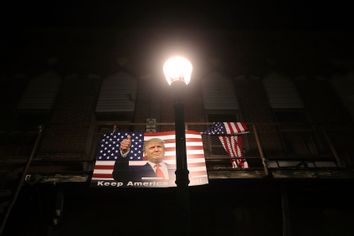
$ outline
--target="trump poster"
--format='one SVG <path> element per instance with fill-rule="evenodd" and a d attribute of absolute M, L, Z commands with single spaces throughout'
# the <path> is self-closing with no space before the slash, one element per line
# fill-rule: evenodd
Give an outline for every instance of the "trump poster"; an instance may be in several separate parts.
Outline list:
<path fill-rule="evenodd" d="M 146 188 L 175 187 L 176 156 L 175 131 L 147 133 L 141 132 L 121 132 L 117 131 L 104 134 L 97 149 L 96 160 L 91 182 L 92 187 L 132 188 Z M 208 184 L 208 178 L 205 160 L 202 138 L 200 132 L 187 130 L 186 136 L 187 165 L 189 172 L 189 186 Z"/>

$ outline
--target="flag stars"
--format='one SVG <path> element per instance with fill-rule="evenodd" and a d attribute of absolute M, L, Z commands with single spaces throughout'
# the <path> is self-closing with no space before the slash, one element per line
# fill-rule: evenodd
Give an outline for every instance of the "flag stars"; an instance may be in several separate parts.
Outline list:
<path fill-rule="evenodd" d="M 141 158 L 142 152 L 141 148 L 142 150 L 143 145 L 142 144 L 144 136 L 142 132 L 131 133 L 125 132 L 115 132 L 112 134 L 107 134 L 103 135 L 103 137 L 100 143 L 100 149 L 98 152 L 97 159 L 104 159 L 111 160 L 115 160 L 119 159 L 119 154 L 120 142 L 124 139 L 126 139 L 128 135 L 131 135 L 132 139 L 132 143 L 130 151 L 129 158 L 132 160 L 139 160 L 143 158 Z"/>

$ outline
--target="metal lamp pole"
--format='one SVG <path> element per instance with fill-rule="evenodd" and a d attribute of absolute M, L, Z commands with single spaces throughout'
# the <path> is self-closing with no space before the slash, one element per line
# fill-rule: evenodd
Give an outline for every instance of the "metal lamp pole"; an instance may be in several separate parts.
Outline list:
<path fill-rule="evenodd" d="M 190 203 L 188 186 L 190 181 L 188 177 L 189 173 L 187 165 L 186 145 L 184 112 L 184 92 L 190 80 L 192 71 L 192 64 L 186 59 L 182 57 L 173 57 L 166 61 L 163 68 L 167 82 L 171 85 L 174 99 L 175 125 L 176 153 L 176 173 L 177 197 L 179 216 L 178 230 L 180 235 L 190 235 Z"/>
<path fill-rule="evenodd" d="M 178 188 L 187 188 L 190 181 L 188 177 L 189 173 L 187 165 L 186 144 L 185 132 L 184 109 L 184 101 L 183 96 L 186 86 L 183 82 L 177 81 L 172 84 L 174 100 L 175 129 L 176 149 L 176 184 Z"/>

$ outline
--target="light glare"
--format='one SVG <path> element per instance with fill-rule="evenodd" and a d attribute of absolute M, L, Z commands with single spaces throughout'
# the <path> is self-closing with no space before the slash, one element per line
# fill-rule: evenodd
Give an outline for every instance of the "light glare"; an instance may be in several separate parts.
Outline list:
<path fill-rule="evenodd" d="M 188 85 L 191 79 L 191 75 L 192 73 L 193 67 L 190 61 L 187 59 L 183 57 L 179 56 L 175 56 L 175 57 L 170 58 L 164 63 L 163 70 L 164 73 L 167 81 L 169 85 L 176 81 L 182 81 L 187 85 Z"/>

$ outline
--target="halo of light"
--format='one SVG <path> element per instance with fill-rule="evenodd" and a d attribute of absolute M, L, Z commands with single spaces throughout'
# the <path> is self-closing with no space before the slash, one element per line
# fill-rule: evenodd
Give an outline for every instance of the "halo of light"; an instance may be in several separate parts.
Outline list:
<path fill-rule="evenodd" d="M 187 86 L 191 80 L 191 76 L 193 69 L 192 63 L 187 59 L 185 57 L 179 56 L 175 56 L 170 58 L 164 63 L 163 67 L 163 71 L 166 79 L 169 85 L 176 81 L 183 81 Z"/>

